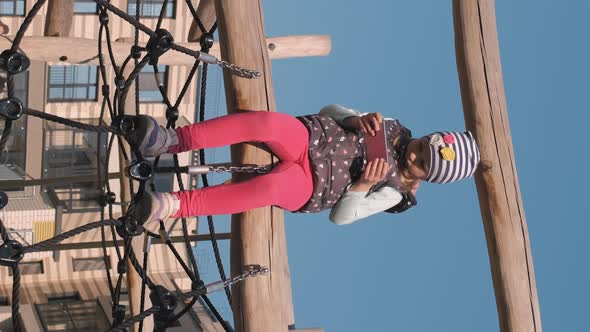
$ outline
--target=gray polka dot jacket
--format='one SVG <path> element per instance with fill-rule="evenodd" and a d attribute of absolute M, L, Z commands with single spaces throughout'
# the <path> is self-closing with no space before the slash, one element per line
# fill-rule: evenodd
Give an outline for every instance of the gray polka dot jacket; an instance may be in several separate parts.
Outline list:
<path fill-rule="evenodd" d="M 295 212 L 300 213 L 313 213 L 331 208 L 335 205 L 351 183 L 356 182 L 362 174 L 366 160 L 363 134 L 354 130 L 343 128 L 331 116 L 318 114 L 297 117 L 306 127 L 310 133 L 309 152 L 314 188 L 311 198 L 305 205 Z M 400 186 L 400 180 L 398 168 L 398 160 L 400 156 L 399 148 L 394 148 L 392 142 L 388 142 L 388 152 L 392 157 L 393 166 L 385 181 L 374 186 L 367 195 L 381 187 L 386 186 L 399 190 Z M 394 138 L 398 136 L 411 137 L 411 132 L 396 120 L 384 119 L 383 124 L 388 136 Z"/>

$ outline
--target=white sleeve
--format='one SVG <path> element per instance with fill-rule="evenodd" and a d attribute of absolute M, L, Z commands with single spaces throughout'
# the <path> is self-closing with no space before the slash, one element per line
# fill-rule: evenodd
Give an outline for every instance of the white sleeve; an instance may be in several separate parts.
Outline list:
<path fill-rule="evenodd" d="M 343 122 L 346 118 L 353 116 L 362 116 L 370 113 L 362 113 L 353 109 L 349 108 L 336 104 L 332 104 L 324 107 L 320 110 L 319 114 L 329 116 L 335 121 L 342 127 L 344 127 Z M 383 118 L 386 120 L 394 120 L 391 118 Z"/>
<path fill-rule="evenodd" d="M 386 210 L 398 204 L 402 199 L 401 193 L 390 187 L 385 186 L 377 190 L 366 196 L 367 192 L 357 192 L 347 191 L 342 195 L 337 203 L 330 212 L 329 219 L 337 225 L 342 225 L 349 224 L 355 221 Z"/>

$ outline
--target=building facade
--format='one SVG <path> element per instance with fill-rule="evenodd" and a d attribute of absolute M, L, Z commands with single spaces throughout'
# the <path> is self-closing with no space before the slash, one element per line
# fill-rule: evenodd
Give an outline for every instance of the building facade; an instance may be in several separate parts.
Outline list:
<path fill-rule="evenodd" d="M 8 193 L 10 203 L 0 211 L 0 217 L 12 238 L 24 244 L 34 244 L 76 227 L 109 217 L 99 204 L 101 188 L 97 173 L 100 168 L 102 175 L 119 172 L 119 154 L 116 139 L 111 152 L 107 154 L 110 137 L 73 128 L 36 118 L 24 116 L 13 124 L 13 133 L 0 160 L 0 180 L 52 179 L 79 176 L 89 178 L 81 182 L 52 182 L 34 186 L 18 185 L 0 190 Z M 100 331 L 109 328 L 111 320 L 111 304 L 107 273 L 116 281 L 118 254 L 115 248 L 109 246 L 105 263 L 102 247 L 26 254 L 21 264 L 21 311 L 27 331 Z M 32 109 L 87 123 L 98 125 L 101 115 L 107 125 L 111 120 L 108 111 L 103 111 L 104 97 L 102 93 L 103 80 L 95 64 L 70 64 L 65 61 L 52 63 L 33 61 L 28 71 L 14 77 L 15 93 L 24 104 Z M 173 104 L 188 77 L 191 67 L 158 64 L 157 80 L 153 68 L 147 67 L 139 76 L 139 113 L 156 117 L 161 124 L 165 123 L 166 108 L 158 87 L 161 82 Z M 185 272 L 165 245 L 153 245 L 150 254 L 148 273 L 154 281 L 170 290 L 189 290 L 190 284 Z M 75 0 L 70 37 L 97 40 L 100 25 L 95 1 Z M 186 42 L 192 18 L 186 3 L 168 0 L 162 26 L 171 32 L 176 41 Z M 0 0 L 0 32 L 8 36 L 15 36 L 25 16 L 35 3 L 28 0 Z M 220 324 L 202 303 L 197 302 L 193 310 L 183 316 L 172 330 L 222 331 Z M 111 4 L 133 15 L 139 10 L 142 24 L 155 28 L 163 0 L 144 1 L 138 9 L 135 1 L 111 0 Z M 10 331 L 10 311 L 12 280 L 9 268 L 0 267 L 0 331 Z M 196 78 L 194 77 L 180 105 L 178 125 L 185 125 L 194 121 L 196 103 L 198 99 Z M 109 25 L 112 41 L 133 39 L 134 31 L 130 24 L 109 13 Z M 45 5 L 29 27 L 26 36 L 43 36 L 47 18 Z M 154 178 L 157 191 L 180 190 L 172 175 L 159 175 Z M 64 243 L 101 243 L 100 228 L 69 239 Z M 113 96 L 115 76 L 113 66 L 107 65 L 107 82 L 110 86 L 110 100 Z M 120 180 L 116 176 L 109 180 L 110 191 L 116 193 L 119 202 Z M 194 153 L 179 154 L 180 165 L 188 165 L 194 162 Z M 171 236 L 182 235 L 179 222 L 169 230 Z M 188 261 L 184 244 L 175 244 L 184 261 Z M 159 166 L 172 166 L 171 156 L 161 158 Z M 121 216 L 121 205 L 114 205 L 113 212 L 115 218 Z M 148 36 L 140 32 L 140 42 L 147 42 Z M 192 229 L 196 230 L 196 220 L 189 220 Z M 185 186 L 192 179 L 183 176 Z M 112 240 L 109 229 L 106 240 Z M 124 289 L 122 303 L 127 301 Z M 0 82 L 5 90 L 7 82 Z"/>

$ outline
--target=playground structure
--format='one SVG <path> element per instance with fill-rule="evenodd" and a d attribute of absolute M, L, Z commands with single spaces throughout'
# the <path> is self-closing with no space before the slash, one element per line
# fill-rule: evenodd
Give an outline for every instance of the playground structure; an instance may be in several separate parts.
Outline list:
<path fill-rule="evenodd" d="M 475 176 L 488 245 L 501 331 L 542 331 L 527 228 L 515 168 L 502 80 L 493 1 L 466 1 L 454 0 L 454 7 L 457 59 L 467 129 L 472 131 L 480 145 L 482 164 Z M 272 277 L 251 278 L 244 282 L 235 284 L 231 292 L 235 329 L 239 331 L 284 331 L 295 325 L 282 213 L 280 209 L 267 207 L 232 216 L 231 249 L 231 276 L 241 276 L 244 266 L 250 266 L 249 274 L 255 274 L 269 268 Z M 269 53 L 270 47 L 264 34 L 261 3 L 257 1 L 241 2 L 220 0 L 202 1 L 195 12 L 211 14 L 214 4 L 219 32 L 220 56 L 223 62 L 214 60 L 194 51 L 188 53 L 183 43 L 175 46 L 184 53 L 208 62 L 225 66 L 224 76 L 228 113 L 242 109 L 275 111 Z M 156 328 L 162 329 L 162 313 L 157 305 L 146 311 L 138 302 L 147 295 L 140 288 L 149 283 L 142 273 L 145 269 L 130 260 L 126 270 L 137 279 L 128 278 L 131 311 L 132 315 L 144 319 L 144 329 L 153 324 L 143 316 L 156 315 Z M 269 165 L 275 161 L 269 153 L 250 145 L 232 145 L 232 165 Z M 122 110 L 119 120 L 139 107 L 134 99 L 120 96 L 134 96 L 132 80 L 141 62 L 133 56 L 135 68 L 130 65 L 121 75 L 128 78 L 123 85 L 117 87 L 119 99 L 115 101 Z M 193 299 L 206 294 L 204 287 L 194 287 L 199 275 L 184 267 L 191 280 L 192 291 L 176 295 L 183 299 Z M 133 168 L 142 178 L 142 162 L 130 165 L 123 163 L 132 152 L 124 146 L 120 151 L 120 170 Z M 133 185 L 125 178 L 120 178 L 121 202 L 131 202 L 133 198 Z M 129 249 L 140 245 L 132 244 L 135 233 L 124 236 L 126 259 L 134 251 Z M 71 15 L 69 25 L 67 19 L 47 25 L 62 37 L 63 26 L 71 26 Z M 117 126 L 110 126 L 112 136 L 124 134 L 126 121 L 120 121 Z M 169 127 L 175 125 L 175 113 L 169 110 L 166 114 Z M 118 15 L 112 4 L 97 0 L 98 4 Z M 110 226 L 120 226 L 130 221 L 110 218 Z M 58 50 L 45 53 L 45 60 L 59 56 Z M 73 7 L 71 2 L 54 2 L 62 5 L 61 10 Z M 187 237 L 186 221 L 182 220 L 182 236 Z M 242 181 L 246 176 L 235 174 L 231 181 Z M 182 172 L 175 157 L 174 170 L 178 175 Z M 19 315 L 15 314 L 12 321 L 19 327 Z M 153 168 L 145 174 L 159 171 L 155 160 Z M 84 54 L 81 61 L 97 61 Z M 31 59 L 43 52 L 28 52 Z M 187 260 L 193 261 L 187 244 Z M 205 38 L 210 30 L 200 29 Z M 162 52 L 162 60 L 171 50 Z M 157 34 L 152 31 L 151 38 L 158 38 Z M 35 114 L 25 108 L 24 114 Z M 149 287 L 156 294 L 158 287 Z M 211 290 L 219 288 L 218 284 L 210 287 Z M 137 247 L 134 252 L 146 251 Z M 2 240 L 9 240 L 4 232 Z M 227 285 L 229 277 L 222 277 Z M 192 32 L 198 31 L 193 25 Z M 194 261 L 190 267 L 196 268 Z M 202 155 L 199 161 L 204 164 Z"/>

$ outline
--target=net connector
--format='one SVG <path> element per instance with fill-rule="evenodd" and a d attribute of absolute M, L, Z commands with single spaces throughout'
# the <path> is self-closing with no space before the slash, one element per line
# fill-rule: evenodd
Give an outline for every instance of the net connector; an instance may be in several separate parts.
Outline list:
<path fill-rule="evenodd" d="M 126 81 L 124 77 L 120 76 L 116 76 L 114 80 L 116 89 L 120 90 L 120 91 L 124 90 L 125 85 Z"/>
<path fill-rule="evenodd" d="M 127 216 L 121 217 L 117 220 L 122 221 L 116 227 L 117 234 L 123 238 L 136 236 L 140 235 L 144 232 L 144 228 L 133 215 L 129 214 Z"/>
<path fill-rule="evenodd" d="M 105 10 L 101 10 L 101 11 L 99 14 L 99 22 L 100 24 L 105 26 L 108 25 L 109 21 L 109 17 L 107 11 Z"/>
<path fill-rule="evenodd" d="M 30 65 L 30 61 L 27 56 L 16 51 L 11 51 L 9 48 L 0 54 L 0 69 L 5 70 L 9 75 L 14 75 L 22 72 L 28 70 Z"/>
<path fill-rule="evenodd" d="M 117 115 L 113 120 L 110 127 L 117 128 L 123 135 L 128 136 L 131 132 L 135 130 L 136 126 L 135 124 L 134 117 L 129 115 Z"/>
<path fill-rule="evenodd" d="M 0 116 L 9 121 L 15 121 L 19 119 L 22 115 L 23 107 L 22 103 L 19 99 L 15 97 L 10 97 L 12 98 L 8 98 L 0 100 Z"/>
<path fill-rule="evenodd" d="M 175 295 L 164 287 L 158 284 L 150 293 L 150 299 L 153 305 L 153 306 L 157 306 L 161 309 L 154 314 L 154 320 L 156 331 L 160 331 L 165 328 L 167 323 L 170 319 L 176 308 L 178 303 L 178 301 Z"/>
<path fill-rule="evenodd" d="M 125 168 L 126 175 L 134 180 L 139 181 L 147 181 L 152 177 L 153 173 L 153 168 L 152 163 L 146 160 L 141 160 L 139 161 L 135 160 L 130 165 Z"/>
<path fill-rule="evenodd" d="M 212 47 L 214 43 L 214 37 L 212 33 L 208 32 L 203 34 L 202 35 L 200 39 L 200 45 L 203 51 L 209 51 Z"/>
<path fill-rule="evenodd" d="M 8 199 L 9 201 L 8 195 L 4 192 L 0 191 L 0 210 L 2 210 L 8 203 Z"/>
<path fill-rule="evenodd" d="M 114 192 L 104 192 L 99 199 L 99 205 L 102 207 L 104 207 L 110 204 L 114 204 L 116 200 L 116 196 Z"/>
<path fill-rule="evenodd" d="M 109 98 L 110 92 L 110 86 L 107 84 L 103 84 L 102 87 L 102 93 L 103 97 L 108 98 Z"/>
<path fill-rule="evenodd" d="M 164 29 L 157 29 L 155 32 L 155 36 L 150 37 L 146 45 L 146 49 L 150 57 L 149 62 L 150 65 L 154 65 L 158 63 L 158 58 L 172 47 L 174 42 L 174 39 L 170 32 Z"/>
<path fill-rule="evenodd" d="M 126 306 L 118 304 L 118 305 L 113 306 L 112 311 L 113 322 L 113 326 L 116 326 L 120 324 L 124 321 L 126 310 Z"/>
<path fill-rule="evenodd" d="M 18 242 L 10 239 L 1 245 L 0 246 L 0 266 L 14 267 L 16 265 L 21 261 L 24 255 L 24 250 L 23 246 Z"/>
<path fill-rule="evenodd" d="M 139 59 L 141 56 L 141 52 L 145 49 L 142 47 L 137 45 L 133 45 L 131 48 L 131 54 L 132 58 L 137 59 Z"/>
<path fill-rule="evenodd" d="M 179 112 L 177 107 L 171 106 L 173 107 L 168 107 L 166 111 L 166 117 L 168 121 L 173 123 L 177 121 L 179 116 Z"/>

